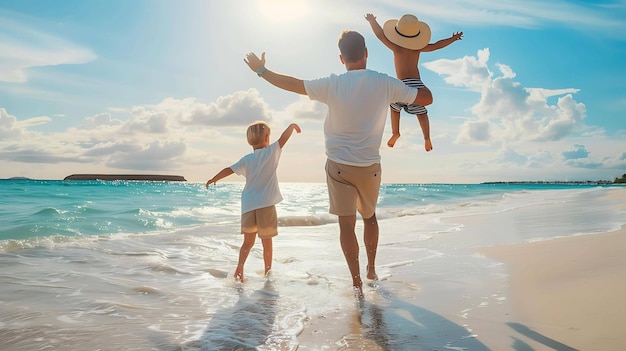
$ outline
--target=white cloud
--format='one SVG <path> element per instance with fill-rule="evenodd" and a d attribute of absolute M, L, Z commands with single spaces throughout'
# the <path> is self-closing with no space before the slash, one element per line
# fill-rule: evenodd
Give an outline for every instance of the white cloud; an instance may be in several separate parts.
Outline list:
<path fill-rule="evenodd" d="M 132 108 L 131 114 L 133 118 L 124 124 L 120 129 L 120 132 L 132 135 L 138 133 L 163 134 L 169 132 L 168 123 L 168 116 L 162 111 L 149 110 L 141 106 Z"/>
<path fill-rule="evenodd" d="M 578 129 L 583 131 L 586 112 L 584 104 L 576 102 L 571 94 L 579 90 L 573 88 L 554 90 L 522 87 L 521 83 L 512 80 L 516 75 L 512 68 L 507 65 L 496 63 L 501 75 L 494 76 L 488 66 L 490 53 L 488 49 L 478 51 L 476 57 L 468 56 L 455 60 L 439 60 L 427 63 L 425 67 L 443 76 L 445 81 L 454 85 L 466 87 L 471 91 L 480 92 L 480 101 L 470 108 L 475 118 L 466 120 L 462 126 L 456 141 L 462 143 L 496 144 L 529 141 L 554 141 L 562 139 Z M 548 103 L 548 97 L 568 94 L 559 98 L 556 105 Z"/>
<path fill-rule="evenodd" d="M 496 63 L 496 65 L 499 69 L 503 75 L 503 78 L 509 78 L 511 79 L 515 77 L 516 75 L 514 71 L 507 65 L 502 64 L 500 63 Z"/>
<path fill-rule="evenodd" d="M 22 24 L 0 14 L 0 81 L 16 83 L 22 83 L 28 81 L 28 68 L 60 65 L 65 64 L 83 64 L 94 60 L 98 57 L 91 50 L 72 43 L 62 38 Z"/>
<path fill-rule="evenodd" d="M 527 88 L 526 90 L 528 91 L 530 100 L 543 101 L 550 97 L 557 96 L 561 96 L 567 94 L 574 94 L 579 93 L 580 89 L 571 88 L 561 89 L 556 89 L 534 88 Z"/>
<path fill-rule="evenodd" d="M 142 105 L 120 110 L 127 112 L 128 120 L 113 117 L 109 111 L 87 117 L 76 127 L 72 127 L 63 132 L 40 134 L 27 131 L 29 127 L 50 121 L 49 117 L 37 117 L 21 121 L 0 107 L 0 134 L 6 142 L 10 136 L 16 143 L 0 145 L 0 159 L 14 162 L 51 164 L 64 163 L 90 163 L 95 168 L 105 166 L 113 169 L 144 170 L 158 171 L 174 169 L 184 164 L 204 164 L 196 158 L 203 156 L 208 144 L 213 153 L 226 153 L 234 147 L 228 144 L 233 138 L 222 135 L 232 130 L 227 128 L 209 128 L 213 126 L 245 126 L 255 119 L 269 119 L 271 112 L 254 88 L 219 97 L 213 103 L 203 103 L 194 98 L 179 99 L 167 98 L 155 105 Z M 303 118 L 320 113 L 320 106 L 310 102 L 303 101 L 289 108 L 290 112 Z M 246 151 L 245 135 L 239 135 L 236 140 Z M 22 141 L 17 144 L 18 137 L 26 133 L 34 136 Z M 172 140 L 171 136 L 176 136 L 177 140 Z"/>
<path fill-rule="evenodd" d="M 0 108 L 0 138 L 5 139 L 9 139 L 17 137 L 21 134 L 21 129 L 17 127 L 16 122 L 17 120 L 15 116 L 9 114 L 4 108 Z"/>
<path fill-rule="evenodd" d="M 107 113 L 101 113 L 99 114 L 85 118 L 79 126 L 78 129 L 95 129 L 101 127 L 119 126 L 124 122 L 112 118 L 111 114 Z"/>
<path fill-rule="evenodd" d="M 50 117 L 46 116 L 37 116 L 39 117 L 34 117 L 19 121 L 16 122 L 16 126 L 20 128 L 29 128 L 29 127 L 48 123 L 53 120 Z"/>
<path fill-rule="evenodd" d="M 558 99 L 557 106 L 544 106 L 543 110 L 545 113 L 539 124 L 537 132 L 530 140 L 546 141 L 555 140 L 559 140 L 567 136 L 578 127 L 583 127 L 582 122 L 586 115 L 586 109 L 584 104 L 576 102 L 570 94 Z"/>
<path fill-rule="evenodd" d="M 481 143 L 486 144 L 493 139 L 492 138 L 491 127 L 494 126 L 487 121 L 471 120 L 467 120 L 462 124 L 460 132 L 457 137 L 456 142 L 459 143 Z"/>
<path fill-rule="evenodd" d="M 477 56 L 466 56 L 460 59 L 452 60 L 444 59 L 423 63 L 424 67 L 444 77 L 444 81 L 455 86 L 465 87 L 472 91 L 480 92 L 485 87 L 490 84 L 492 75 L 487 65 L 489 59 L 490 53 L 488 48 L 478 51 Z"/>
<path fill-rule="evenodd" d="M 260 97 L 259 92 L 255 89 L 249 89 L 245 91 L 239 91 L 229 95 L 218 97 L 215 102 L 207 104 L 201 102 L 194 98 L 176 99 L 172 98 L 168 98 L 152 108 L 156 111 L 162 112 L 179 123 L 188 125 L 223 126 L 235 126 L 246 125 L 255 120 L 263 120 L 267 121 L 271 120 L 271 114 L 267 103 Z"/>
<path fill-rule="evenodd" d="M 327 106 L 319 102 L 311 100 L 306 96 L 300 96 L 298 100 L 286 107 L 285 112 L 289 120 L 304 120 L 323 121 L 326 115 L 327 111 Z"/>

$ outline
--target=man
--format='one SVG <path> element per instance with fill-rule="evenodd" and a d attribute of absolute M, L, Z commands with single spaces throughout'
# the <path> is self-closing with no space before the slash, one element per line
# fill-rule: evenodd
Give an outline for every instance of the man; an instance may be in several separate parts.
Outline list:
<path fill-rule="evenodd" d="M 324 125 L 326 155 L 327 159 L 326 168 L 330 207 L 329 212 L 338 216 L 341 246 L 351 274 L 354 289 L 358 299 L 363 297 L 359 263 L 359 246 L 355 231 L 357 209 L 364 221 L 364 242 L 367 254 L 367 279 L 376 280 L 375 261 L 378 243 L 379 229 L 375 213 L 381 179 L 380 155 L 379 151 L 385 124 L 387 109 L 390 103 L 397 102 L 415 103 L 424 106 L 432 104 L 432 94 L 427 87 L 419 89 L 409 87 L 401 81 L 382 73 L 366 69 L 368 52 L 362 35 L 354 31 L 344 31 L 339 38 L 340 59 L 347 72 L 318 79 L 305 81 L 268 70 L 265 66 L 265 52 L 260 57 L 250 52 L 243 61 L 261 77 L 281 89 L 308 96 L 312 100 L 316 100 L 327 104 L 328 110 Z"/>

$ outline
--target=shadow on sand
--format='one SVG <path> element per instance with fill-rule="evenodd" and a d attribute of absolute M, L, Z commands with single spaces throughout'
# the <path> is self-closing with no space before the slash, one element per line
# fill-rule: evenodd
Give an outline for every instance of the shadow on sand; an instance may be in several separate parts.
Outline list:
<path fill-rule="evenodd" d="M 268 279 L 265 283 L 264 288 L 257 290 L 249 296 L 244 295 L 242 290 L 239 290 L 239 300 L 233 307 L 221 310 L 213 316 L 202 337 L 194 343 L 202 350 L 257 350 L 257 346 L 264 345 L 271 334 L 276 317 L 279 294 L 275 291 L 272 281 Z"/>
<path fill-rule="evenodd" d="M 390 351 L 412 350 L 437 350 L 441 349 L 454 350 L 491 351 L 488 347 L 471 334 L 467 329 L 440 315 L 407 302 L 378 286 L 378 293 L 374 299 L 360 301 L 355 309 L 350 329 L 350 334 L 344 336 L 337 344 L 337 350 L 345 351 L 350 350 Z M 535 351 L 533 347 L 519 337 L 525 337 L 541 344 L 552 350 L 559 351 L 580 351 L 535 331 L 520 323 L 506 323 L 513 331 L 511 349 L 517 351 Z M 521 334 L 516 337 L 515 332 Z"/>
<path fill-rule="evenodd" d="M 557 351 L 579 351 L 579 350 L 566 345 L 559 342 L 555 340 L 545 336 L 533 330 L 522 324 L 518 323 L 507 323 L 508 326 L 519 333 L 554 350 Z M 520 339 L 514 338 L 513 349 L 517 351 L 533 351 L 534 349 Z"/>
<path fill-rule="evenodd" d="M 378 301 L 372 302 L 365 300 L 361 300 L 352 320 L 351 333 L 345 336 L 337 343 L 339 346 L 338 350 L 355 350 L 355 349 L 392 351 L 403 350 L 431 350 L 438 349 L 457 350 L 490 351 L 487 347 L 474 337 L 463 327 L 437 314 L 409 303 L 378 287 Z"/>
<path fill-rule="evenodd" d="M 279 294 L 274 288 L 272 283 L 268 278 L 263 288 L 255 291 L 249 297 L 245 294 L 243 289 L 238 289 L 239 299 L 234 306 L 218 310 L 211 318 L 202 335 L 199 339 L 185 344 L 183 348 L 178 346 L 177 350 L 200 350 L 231 351 L 258 350 L 258 347 L 266 344 L 268 339 L 271 335 L 276 317 Z"/>

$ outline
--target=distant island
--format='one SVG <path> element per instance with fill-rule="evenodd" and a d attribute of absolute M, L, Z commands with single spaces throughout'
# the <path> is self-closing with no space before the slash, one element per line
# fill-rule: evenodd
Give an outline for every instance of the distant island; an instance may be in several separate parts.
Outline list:
<path fill-rule="evenodd" d="M 118 180 L 141 181 L 187 181 L 183 176 L 173 175 L 160 175 L 138 174 L 73 174 L 64 178 L 64 180 L 100 180 L 113 181 Z"/>

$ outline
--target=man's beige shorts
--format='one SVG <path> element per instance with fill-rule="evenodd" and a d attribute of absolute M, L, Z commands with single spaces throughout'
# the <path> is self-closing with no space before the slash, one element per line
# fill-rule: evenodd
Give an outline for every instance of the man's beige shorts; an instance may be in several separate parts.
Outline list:
<path fill-rule="evenodd" d="M 357 209 L 364 219 L 371 218 L 375 213 L 381 181 L 381 169 L 380 162 L 366 167 L 360 167 L 341 164 L 328 159 L 326 164 L 327 182 L 330 204 L 330 213 L 340 216 L 344 216 L 355 215 Z"/>
<path fill-rule="evenodd" d="M 258 233 L 259 238 L 266 239 L 276 236 L 278 234 L 277 227 L 277 214 L 275 206 L 265 207 L 247 212 L 241 215 L 241 234 L 253 234 Z"/>

